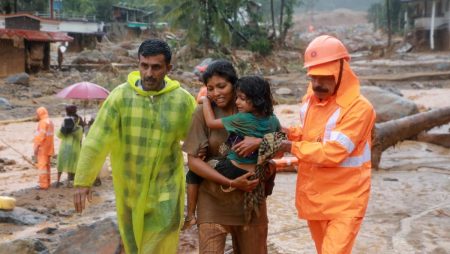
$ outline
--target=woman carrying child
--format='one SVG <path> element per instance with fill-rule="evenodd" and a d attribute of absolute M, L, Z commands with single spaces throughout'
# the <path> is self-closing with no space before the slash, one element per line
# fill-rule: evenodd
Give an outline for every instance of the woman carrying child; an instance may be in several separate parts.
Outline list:
<path fill-rule="evenodd" d="M 226 234 L 231 233 L 234 253 L 267 253 L 267 239 L 268 221 L 265 200 L 258 205 L 259 216 L 253 216 L 250 221 L 245 221 L 244 210 L 244 199 L 245 193 L 253 190 L 258 184 L 258 180 L 248 180 L 250 176 L 254 175 L 256 161 L 254 155 L 244 158 L 234 151 L 229 152 L 234 140 L 239 141 L 244 135 L 261 137 L 266 133 L 280 130 L 279 122 L 273 115 L 272 99 L 268 85 L 263 79 L 256 77 L 244 77 L 239 84 L 242 88 L 236 89 L 237 74 L 229 61 L 218 60 L 209 65 L 204 75 L 204 81 L 208 90 L 207 94 L 213 103 L 209 105 L 205 98 L 205 105 L 199 105 L 194 113 L 191 129 L 184 143 L 183 150 L 188 153 L 188 163 L 190 170 L 187 175 L 188 189 L 188 214 L 186 218 L 186 224 L 196 220 L 199 230 L 200 253 L 210 252 L 215 253 L 224 253 Z M 195 216 L 196 186 L 198 186 L 198 196 L 197 219 Z M 214 168 L 205 161 L 218 160 Z M 205 118 L 203 110 L 214 112 Z M 208 127 L 208 117 L 212 127 Z M 228 132 L 233 133 L 228 139 Z M 257 150 L 258 144 L 252 150 Z M 219 128 L 223 125 L 227 129 Z"/>

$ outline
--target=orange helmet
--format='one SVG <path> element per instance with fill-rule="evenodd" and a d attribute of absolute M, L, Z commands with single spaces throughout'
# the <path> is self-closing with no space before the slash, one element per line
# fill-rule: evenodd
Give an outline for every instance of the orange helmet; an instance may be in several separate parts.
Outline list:
<path fill-rule="evenodd" d="M 304 68 L 306 68 L 317 65 L 337 60 L 342 58 L 348 61 L 350 60 L 350 56 L 347 50 L 341 41 L 334 37 L 327 35 L 322 35 L 312 40 L 306 49 L 304 56 Z"/>

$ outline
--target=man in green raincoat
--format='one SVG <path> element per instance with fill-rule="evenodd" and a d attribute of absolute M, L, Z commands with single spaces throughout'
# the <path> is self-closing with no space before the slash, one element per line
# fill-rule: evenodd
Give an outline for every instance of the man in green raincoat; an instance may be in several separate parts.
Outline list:
<path fill-rule="evenodd" d="M 107 155 L 111 154 L 111 160 L 119 229 L 127 253 L 176 253 L 179 234 L 183 219 L 184 205 L 184 180 L 183 159 L 180 142 L 188 131 L 195 105 L 195 99 L 174 80 L 165 75 L 171 70 L 171 51 L 166 42 L 154 38 L 143 42 L 138 50 L 139 64 L 139 71 L 131 72 L 128 76 L 128 81 L 114 89 L 103 104 L 89 133 L 83 144 L 77 168 L 74 185 L 78 187 L 74 195 L 75 210 L 80 213 L 85 207 L 85 200 L 91 198 L 90 188 L 99 172 Z"/>

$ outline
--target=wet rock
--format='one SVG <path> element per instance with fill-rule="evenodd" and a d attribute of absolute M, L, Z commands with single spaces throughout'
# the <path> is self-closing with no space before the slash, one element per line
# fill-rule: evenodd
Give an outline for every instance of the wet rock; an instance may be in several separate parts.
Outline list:
<path fill-rule="evenodd" d="M 12 160 L 8 159 L 5 159 L 3 163 L 6 165 L 16 165 L 16 161 L 11 159 Z"/>
<path fill-rule="evenodd" d="M 402 93 L 398 88 L 394 87 L 382 87 L 382 89 L 386 90 L 395 94 L 399 96 L 403 97 L 403 94 Z"/>
<path fill-rule="evenodd" d="M 376 122 L 383 122 L 404 117 L 410 115 L 415 114 L 419 112 L 417 105 L 412 101 L 389 91 L 382 89 L 378 87 L 366 86 L 361 86 L 361 93 L 371 102 L 375 109 L 377 116 Z"/>
<path fill-rule="evenodd" d="M 100 51 L 96 50 L 91 50 L 93 51 L 88 50 L 80 53 L 72 62 L 74 64 L 79 64 L 96 63 L 94 64 L 108 63 L 110 62 Z"/>
<path fill-rule="evenodd" d="M 412 84 L 411 82 L 411 87 L 415 89 L 423 89 L 424 87 L 424 85 L 418 82 L 413 82 Z"/>
<path fill-rule="evenodd" d="M 191 57 L 191 47 L 189 45 L 185 45 L 183 46 L 176 52 L 175 57 L 177 59 L 182 59 L 186 58 Z"/>
<path fill-rule="evenodd" d="M 36 239 L 19 239 L 11 242 L 9 241 L 3 242 L 5 243 L 0 244 L 0 254 L 13 254 L 11 253 L 18 254 L 48 254 L 49 252 L 48 250 L 42 242 Z"/>
<path fill-rule="evenodd" d="M 17 84 L 27 86 L 29 86 L 29 75 L 26 73 L 20 73 L 15 75 L 9 76 L 6 79 L 6 83 L 9 84 Z"/>
<path fill-rule="evenodd" d="M 39 91 L 33 91 L 31 95 L 32 98 L 37 98 L 42 97 L 42 93 Z"/>
<path fill-rule="evenodd" d="M 103 55 L 111 62 L 117 62 L 119 61 L 118 54 L 117 56 L 114 52 L 110 51 L 108 52 L 104 52 Z M 128 52 L 127 53 L 128 55 Z"/>
<path fill-rule="evenodd" d="M 119 233 L 115 222 L 110 217 L 101 221 L 98 221 L 90 225 L 84 225 L 75 230 L 69 232 L 62 236 L 60 243 L 54 254 L 67 254 L 90 253 L 102 254 L 119 253 L 121 249 L 120 242 L 121 242 Z"/>
<path fill-rule="evenodd" d="M 409 52 L 413 49 L 413 45 L 409 44 L 411 43 L 406 42 L 405 44 L 401 45 L 401 47 L 400 47 L 395 51 L 398 53 L 404 53 Z"/>
<path fill-rule="evenodd" d="M 46 220 L 47 218 L 48 217 L 31 211 L 20 207 L 16 207 L 13 211 L 1 211 L 0 209 L 0 222 L 5 223 L 10 223 L 18 225 L 34 225 L 42 222 Z"/>
<path fill-rule="evenodd" d="M 438 63 L 440 64 L 436 64 L 436 69 L 440 71 L 445 71 L 450 70 L 450 64 L 448 63 Z"/>
<path fill-rule="evenodd" d="M 72 209 L 70 210 L 62 210 L 58 211 L 58 214 L 56 214 L 60 217 L 71 217 L 75 212 L 76 211 Z"/>
<path fill-rule="evenodd" d="M 275 92 L 276 94 L 281 95 L 293 95 L 292 90 L 288 88 L 283 87 L 278 89 Z"/>
<path fill-rule="evenodd" d="M 8 100 L 4 98 L 0 97 L 0 109 L 4 109 L 9 110 L 13 108 Z"/>
<path fill-rule="evenodd" d="M 383 181 L 393 181 L 397 182 L 399 180 L 396 178 L 385 177 L 384 176 Z"/>
<path fill-rule="evenodd" d="M 52 234 L 59 228 L 53 227 L 46 227 L 36 232 L 37 233 Z"/>
<path fill-rule="evenodd" d="M 125 41 L 125 42 L 120 43 L 120 48 L 124 49 L 131 50 L 135 48 L 135 44 L 134 46 L 133 42 L 129 41 Z"/>

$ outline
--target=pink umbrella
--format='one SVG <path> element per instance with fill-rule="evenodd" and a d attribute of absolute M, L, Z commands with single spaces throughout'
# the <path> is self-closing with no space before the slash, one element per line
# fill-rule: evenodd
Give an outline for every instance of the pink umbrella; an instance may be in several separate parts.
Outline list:
<path fill-rule="evenodd" d="M 93 83 L 87 82 L 80 82 L 72 85 L 63 89 L 55 95 L 57 96 L 57 97 L 69 99 L 80 99 L 84 100 L 99 99 L 106 99 L 109 94 L 108 90 L 100 86 Z"/>

